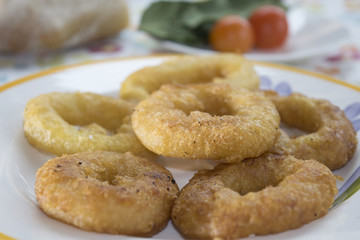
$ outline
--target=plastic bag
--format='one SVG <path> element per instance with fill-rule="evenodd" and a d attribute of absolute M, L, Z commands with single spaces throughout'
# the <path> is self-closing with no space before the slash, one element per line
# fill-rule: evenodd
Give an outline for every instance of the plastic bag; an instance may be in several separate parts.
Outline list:
<path fill-rule="evenodd" d="M 46 50 L 73 46 L 93 40 L 106 37 L 115 34 L 128 25 L 128 13 L 126 0 L 25 0 L 0 0 L 0 52 L 12 52 Z"/>

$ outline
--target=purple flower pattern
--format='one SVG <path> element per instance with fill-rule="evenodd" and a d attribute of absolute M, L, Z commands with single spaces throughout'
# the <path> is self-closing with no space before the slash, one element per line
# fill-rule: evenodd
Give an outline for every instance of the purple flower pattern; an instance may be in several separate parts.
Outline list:
<path fill-rule="evenodd" d="M 279 95 L 283 96 L 287 96 L 291 94 L 292 92 L 291 86 L 287 83 L 288 82 L 283 81 L 279 83 L 274 86 L 271 85 L 273 85 L 271 80 L 269 76 L 263 75 L 261 75 L 260 78 L 260 89 L 263 90 L 272 90 L 276 91 Z"/>
<path fill-rule="evenodd" d="M 349 120 L 351 121 L 356 132 L 360 130 L 360 102 L 354 102 L 345 108 L 344 111 Z"/>

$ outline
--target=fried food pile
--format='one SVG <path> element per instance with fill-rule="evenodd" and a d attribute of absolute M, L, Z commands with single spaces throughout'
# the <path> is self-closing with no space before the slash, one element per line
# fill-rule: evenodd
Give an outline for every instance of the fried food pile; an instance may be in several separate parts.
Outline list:
<path fill-rule="evenodd" d="M 29 143 L 38 149 L 59 156 L 46 162 L 36 173 L 35 192 L 40 209 L 51 217 L 85 230 L 107 233 L 149 237 L 161 231 L 170 219 L 183 238 L 212 239 L 233 239 L 256 235 L 272 234 L 296 228 L 326 215 L 337 193 L 336 178 L 331 170 L 344 166 L 354 155 L 357 145 L 356 132 L 342 110 L 325 100 L 310 98 L 298 93 L 287 96 L 279 96 L 276 92 L 258 90 L 259 80 L 251 62 L 237 55 L 218 54 L 211 56 L 188 56 L 176 58 L 158 65 L 141 69 L 128 77 L 123 84 L 118 99 L 91 93 L 52 93 L 39 96 L 29 101 L 24 112 L 24 131 Z M 218 165 L 214 169 L 198 171 L 180 191 L 170 171 L 153 159 L 158 155 L 179 159 L 211 159 Z M 281 122 L 308 132 L 304 135 L 291 138 L 280 127 Z"/>

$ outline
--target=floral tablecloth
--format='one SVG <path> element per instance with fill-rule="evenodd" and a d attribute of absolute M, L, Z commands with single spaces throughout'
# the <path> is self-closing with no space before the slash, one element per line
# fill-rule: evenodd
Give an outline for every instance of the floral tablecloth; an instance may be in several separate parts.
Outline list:
<path fill-rule="evenodd" d="M 0 54 L 0 85 L 23 77 L 33 73 L 54 67 L 64 65 L 109 58 L 150 55 L 160 53 L 164 54 L 173 52 L 163 49 L 160 43 L 143 33 L 136 31 L 135 27 L 144 9 L 151 1 L 137 0 L 128 1 L 131 18 L 131 27 L 110 38 L 69 49 L 48 53 L 29 53 L 13 55 L 8 55 Z M 350 28 L 352 34 L 350 39 L 344 45 L 332 50 L 325 54 L 296 62 L 286 63 L 282 63 L 309 70 L 324 73 L 349 83 L 360 86 L 360 0 L 345 0 L 341 1 L 333 0 L 329 1 L 321 0 L 300 0 L 295 2 L 305 7 L 309 14 L 329 16 L 336 18 Z"/>

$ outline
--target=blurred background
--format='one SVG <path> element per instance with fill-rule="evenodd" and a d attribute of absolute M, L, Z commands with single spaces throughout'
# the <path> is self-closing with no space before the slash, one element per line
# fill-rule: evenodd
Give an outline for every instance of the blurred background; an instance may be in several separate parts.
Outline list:
<path fill-rule="evenodd" d="M 215 52 L 210 45 L 202 44 L 193 45 L 186 42 L 177 42 L 170 38 L 156 36 L 144 26 L 152 28 L 157 32 L 163 33 L 162 25 L 166 22 L 164 29 L 176 30 L 182 20 L 198 21 L 205 11 L 220 13 L 217 9 L 204 8 L 196 11 L 192 8 L 185 11 L 174 5 L 163 7 L 144 20 L 144 13 L 157 1 L 145 0 L 109 0 L 105 1 L 97 0 L 0 0 L 0 85 L 40 71 L 54 67 L 90 61 L 122 57 L 143 56 L 158 54 L 211 54 Z M 326 74 L 360 87 L 360 0 L 291 0 L 277 1 L 265 0 L 259 2 L 269 4 L 281 4 L 285 10 L 288 23 L 288 35 L 285 43 L 279 48 L 268 50 L 251 49 L 243 53 L 247 58 L 258 61 L 274 62 Z M 178 14 L 172 21 L 164 21 L 163 18 L 174 13 Z M 192 0 L 189 4 L 198 4 L 206 1 Z M 160 25 L 151 25 L 161 20 Z M 174 33 L 167 33 L 170 37 Z M 223 0 L 217 0 L 218 4 Z"/>

